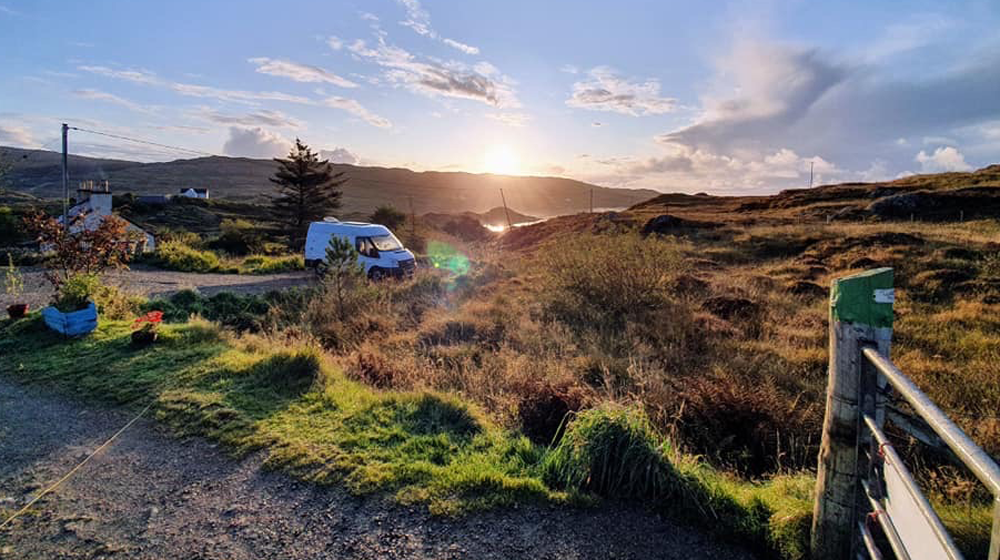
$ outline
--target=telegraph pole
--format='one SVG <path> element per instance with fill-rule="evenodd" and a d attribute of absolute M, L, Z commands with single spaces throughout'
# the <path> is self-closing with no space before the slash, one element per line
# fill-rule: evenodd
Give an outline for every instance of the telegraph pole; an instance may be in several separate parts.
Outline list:
<path fill-rule="evenodd" d="M 813 186 L 813 181 L 814 175 L 813 171 L 814 167 L 814 161 L 810 161 L 810 180 L 809 187 L 812 188 Z"/>
<path fill-rule="evenodd" d="M 512 226 L 508 209 L 506 203 L 502 188 L 499 188 L 503 204 L 507 222 L 509 231 L 512 227 Z"/>
<path fill-rule="evenodd" d="M 63 204 L 63 226 L 67 232 L 69 227 L 68 216 L 68 179 L 69 175 L 68 168 L 68 125 L 64 122 L 61 127 L 62 139 L 62 181 L 64 193 Z"/>

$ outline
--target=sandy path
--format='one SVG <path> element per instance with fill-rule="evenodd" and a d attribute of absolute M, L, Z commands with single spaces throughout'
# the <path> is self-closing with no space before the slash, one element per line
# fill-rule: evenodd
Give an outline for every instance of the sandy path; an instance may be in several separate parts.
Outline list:
<path fill-rule="evenodd" d="M 223 291 L 232 291 L 242 293 L 262 293 L 272 290 L 307 285 L 314 282 L 315 274 L 309 270 L 267 275 L 203 274 L 168 271 L 135 264 L 130 270 L 109 272 L 104 276 L 107 283 L 118 287 L 129 293 L 152 297 L 166 295 L 185 289 L 195 289 L 208 296 Z M 37 267 L 24 267 L 22 271 L 25 287 L 24 294 L 18 300 L 29 304 L 34 310 L 47 305 L 52 298 L 52 289 L 44 278 L 42 269 Z M 0 290 L 0 310 L 15 301 Z"/>

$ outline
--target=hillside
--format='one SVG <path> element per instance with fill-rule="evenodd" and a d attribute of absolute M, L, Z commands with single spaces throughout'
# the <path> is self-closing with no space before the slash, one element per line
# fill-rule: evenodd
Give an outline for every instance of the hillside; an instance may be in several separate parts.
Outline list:
<path fill-rule="evenodd" d="M 344 190 L 344 211 L 370 213 L 377 205 L 389 202 L 406 211 L 410 210 L 410 196 L 416 213 L 485 212 L 502 204 L 499 189 L 503 189 L 508 205 L 530 215 L 547 216 L 584 211 L 589 208 L 591 189 L 595 208 L 623 208 L 648 199 L 658 193 L 650 190 L 605 188 L 565 178 L 504 176 L 458 172 L 417 172 L 400 168 L 363 167 L 344 164 L 333 165 L 336 171 L 345 173 L 350 180 Z M 147 163 L 69 156 L 70 188 L 85 180 L 109 180 L 115 193 L 157 194 L 177 192 L 180 187 L 208 187 L 213 197 L 260 201 L 273 192 L 273 186 L 268 180 L 276 166 L 269 160 L 223 157 L 218 156 L 153 163 Z M 46 151 L 0 148 L 6 160 L 14 163 L 10 181 L 14 190 L 44 197 L 61 196 L 60 153 Z"/>

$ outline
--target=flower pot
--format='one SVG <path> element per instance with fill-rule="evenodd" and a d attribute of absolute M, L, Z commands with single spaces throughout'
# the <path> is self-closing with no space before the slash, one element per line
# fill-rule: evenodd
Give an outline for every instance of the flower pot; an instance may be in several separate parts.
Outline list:
<path fill-rule="evenodd" d="M 7 307 L 7 311 L 11 319 L 18 319 L 22 318 L 26 315 L 29 308 L 29 304 L 14 304 Z"/>
<path fill-rule="evenodd" d="M 131 337 L 132 346 L 145 346 L 151 344 L 157 340 L 158 334 L 156 331 L 146 330 L 138 330 L 132 332 Z"/>
<path fill-rule="evenodd" d="M 42 310 L 42 316 L 47 326 L 55 331 L 68 336 L 81 336 L 96 330 L 98 315 L 96 305 L 91 301 L 88 306 L 81 310 L 64 313 L 52 306 L 47 307 Z"/>

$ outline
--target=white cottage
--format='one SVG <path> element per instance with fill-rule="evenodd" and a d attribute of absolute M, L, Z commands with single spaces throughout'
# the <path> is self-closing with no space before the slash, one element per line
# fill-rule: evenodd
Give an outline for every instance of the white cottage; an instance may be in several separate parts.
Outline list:
<path fill-rule="evenodd" d="M 113 214 L 112 209 L 113 204 L 112 195 L 108 183 L 98 184 L 88 182 L 82 184 L 78 191 L 77 203 L 68 210 L 72 225 L 70 229 L 71 233 L 79 232 L 84 228 L 88 230 L 96 229 L 104 218 Z M 155 240 L 154 236 L 133 223 L 126 220 L 128 231 L 138 233 L 143 240 L 137 249 L 142 252 L 150 252 L 155 250 Z M 73 218 L 84 215 L 82 222 L 78 221 L 74 223 Z M 57 220 L 62 224 L 62 216 Z"/>
<path fill-rule="evenodd" d="M 190 187 L 188 188 L 183 188 L 179 190 L 180 195 L 189 198 L 194 198 L 209 199 L 209 190 L 206 188 L 196 188 Z"/>

